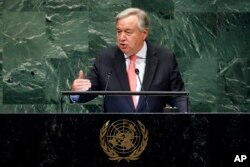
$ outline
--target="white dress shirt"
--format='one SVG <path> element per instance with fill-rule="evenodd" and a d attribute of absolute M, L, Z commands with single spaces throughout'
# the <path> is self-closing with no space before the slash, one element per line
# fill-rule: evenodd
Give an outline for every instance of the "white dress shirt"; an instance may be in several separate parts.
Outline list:
<path fill-rule="evenodd" d="M 142 83 L 143 81 L 143 80 L 145 69 L 146 61 L 147 45 L 145 41 L 142 48 L 137 54 L 136 52 L 136 56 L 137 56 L 135 63 L 136 68 L 139 70 L 139 76 Z M 126 66 L 127 72 L 129 67 L 130 61 L 129 56 L 125 54 L 124 54 L 126 61 Z M 137 78 L 137 84 L 136 91 L 140 91 L 142 90 L 141 88 L 141 84 L 138 77 Z M 139 96 L 137 96 L 136 101 L 137 99 L 137 103 L 138 105 Z"/>

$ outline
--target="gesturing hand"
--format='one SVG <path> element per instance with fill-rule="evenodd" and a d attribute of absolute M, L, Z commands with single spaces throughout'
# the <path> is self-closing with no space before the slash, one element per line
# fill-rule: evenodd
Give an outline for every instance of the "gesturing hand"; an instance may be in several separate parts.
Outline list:
<path fill-rule="evenodd" d="M 91 87 L 91 83 L 89 79 L 85 79 L 85 76 L 83 71 L 81 70 L 80 70 L 78 78 L 74 80 L 71 88 L 72 91 L 86 91 Z"/>

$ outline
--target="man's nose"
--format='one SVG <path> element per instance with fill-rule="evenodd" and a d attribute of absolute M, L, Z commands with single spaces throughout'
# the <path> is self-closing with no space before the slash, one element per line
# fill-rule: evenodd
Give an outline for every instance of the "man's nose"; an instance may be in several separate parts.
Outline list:
<path fill-rule="evenodd" d="M 120 35 L 120 40 L 125 40 L 126 38 L 126 36 L 124 32 L 123 31 Z"/>

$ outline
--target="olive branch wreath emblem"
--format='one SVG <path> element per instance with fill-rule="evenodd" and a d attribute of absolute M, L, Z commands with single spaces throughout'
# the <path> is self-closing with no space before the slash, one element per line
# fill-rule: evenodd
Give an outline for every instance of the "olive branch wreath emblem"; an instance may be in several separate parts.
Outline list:
<path fill-rule="evenodd" d="M 100 130 L 100 136 L 99 134 L 100 144 L 104 152 L 108 155 L 110 160 L 116 161 L 118 162 L 122 160 L 123 159 L 129 162 L 132 160 L 137 160 L 139 159 L 141 154 L 145 149 L 148 143 L 148 132 L 144 125 L 138 120 L 137 121 L 138 123 L 141 131 L 142 137 L 141 143 L 140 144 L 132 153 L 127 156 L 123 156 L 119 155 L 116 151 L 108 146 L 105 140 L 105 135 L 106 137 L 107 130 L 109 126 L 108 126 L 110 121 L 108 121 L 104 124 Z"/>

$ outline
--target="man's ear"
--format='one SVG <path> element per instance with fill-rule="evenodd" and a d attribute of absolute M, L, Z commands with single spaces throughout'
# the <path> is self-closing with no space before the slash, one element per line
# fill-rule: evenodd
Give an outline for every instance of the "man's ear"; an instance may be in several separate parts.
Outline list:
<path fill-rule="evenodd" d="M 143 32 L 144 36 L 144 40 L 146 40 L 148 36 L 149 30 L 148 29 L 144 29 Z"/>

